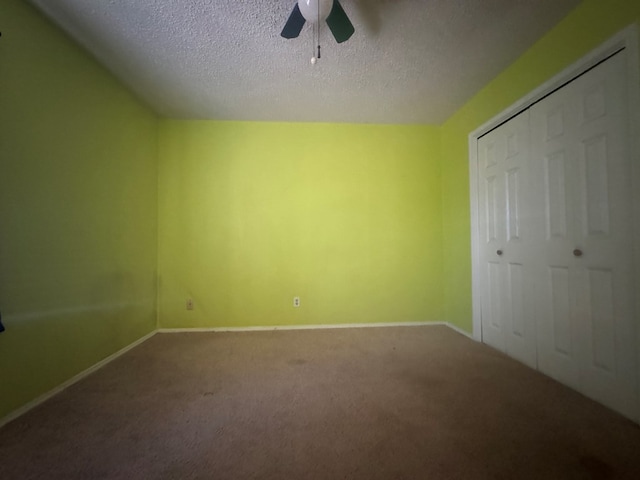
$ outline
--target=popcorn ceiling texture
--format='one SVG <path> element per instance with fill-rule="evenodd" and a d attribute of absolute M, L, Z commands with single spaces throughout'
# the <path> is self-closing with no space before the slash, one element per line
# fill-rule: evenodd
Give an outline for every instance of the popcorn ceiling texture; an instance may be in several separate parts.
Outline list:
<path fill-rule="evenodd" d="M 279 36 L 296 0 L 31 0 L 161 115 L 175 118 L 271 121 L 440 124 L 581 2 L 577 0 L 346 0 L 340 1 L 357 31 L 346 43 L 337 44 L 324 23 L 321 28 L 322 57 L 315 66 L 309 63 L 314 51 L 311 26 L 307 24 L 297 39 L 287 40 Z"/>

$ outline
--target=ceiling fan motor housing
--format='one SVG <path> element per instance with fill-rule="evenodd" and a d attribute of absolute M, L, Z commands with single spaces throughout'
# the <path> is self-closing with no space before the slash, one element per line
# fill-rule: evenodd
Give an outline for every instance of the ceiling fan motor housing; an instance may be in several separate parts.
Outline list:
<path fill-rule="evenodd" d="M 301 13 L 306 20 L 311 23 L 318 23 L 325 20 L 331 12 L 333 5 L 333 0 L 298 0 L 298 5 Z"/>
<path fill-rule="evenodd" d="M 289 39 L 298 37 L 306 22 L 314 24 L 325 21 L 338 44 L 349 39 L 355 31 L 353 26 L 344 10 L 340 4 L 339 0 L 297 0 L 291 13 L 281 33 L 282 37 Z"/>

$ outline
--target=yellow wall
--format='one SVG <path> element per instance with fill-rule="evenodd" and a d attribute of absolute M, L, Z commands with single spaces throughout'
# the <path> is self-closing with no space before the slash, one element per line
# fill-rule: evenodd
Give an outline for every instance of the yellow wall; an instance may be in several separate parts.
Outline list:
<path fill-rule="evenodd" d="M 502 74 L 483 89 L 441 127 L 158 120 L 90 57 L 22 0 L 2 0 L 0 18 L 4 19 L 0 41 L 0 308 L 7 331 L 0 336 L 0 418 L 152 330 L 159 327 L 209 327 L 446 320 L 471 331 L 470 237 L 467 134 L 627 25 L 640 19 L 640 2 L 587 0 Z M 302 307 L 293 309 L 292 296 L 301 296 Z M 187 297 L 196 302 L 193 312 L 184 308 Z"/>
<path fill-rule="evenodd" d="M 468 141 L 468 134 L 595 48 L 623 28 L 640 20 L 640 1 L 622 0 L 586 0 L 512 65 L 490 83 L 443 125 L 441 130 L 442 150 L 443 232 L 445 284 L 444 289 L 445 319 L 461 328 L 471 332 L 471 276 Z"/>
<path fill-rule="evenodd" d="M 147 108 L 142 106 L 107 72 L 24 1 L 1 0 L 2 36 L 0 40 L 0 309 L 6 331 L 0 334 L 0 418 L 156 328 L 157 120 Z"/>
<path fill-rule="evenodd" d="M 439 135 L 436 127 L 185 121 L 161 120 L 159 212 L 160 327 L 200 327 L 420 321 L 442 320 L 441 191 Z M 186 311 L 185 302 L 189 296 L 195 301 L 194 311 Z M 301 296 L 301 308 L 292 307 L 293 295 Z"/>

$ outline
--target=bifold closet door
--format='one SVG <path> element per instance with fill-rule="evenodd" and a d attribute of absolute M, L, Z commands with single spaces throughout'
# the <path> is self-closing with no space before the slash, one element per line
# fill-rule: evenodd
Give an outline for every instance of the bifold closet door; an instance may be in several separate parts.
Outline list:
<path fill-rule="evenodd" d="M 637 373 L 634 292 L 633 224 L 626 72 L 626 52 L 622 51 L 531 107 L 531 177 L 539 194 L 535 199 L 543 215 L 536 217 L 539 239 L 534 243 L 535 255 L 536 315 L 539 370 L 630 417 L 637 417 Z"/>
<path fill-rule="evenodd" d="M 533 264 L 535 260 L 531 241 L 533 233 L 529 220 L 532 214 L 530 209 L 532 192 L 529 170 L 530 156 L 530 135 L 529 112 L 525 111 L 478 140 L 480 223 L 480 262 L 482 270 L 482 338 L 484 342 L 535 368 L 536 364 L 533 282 Z"/>

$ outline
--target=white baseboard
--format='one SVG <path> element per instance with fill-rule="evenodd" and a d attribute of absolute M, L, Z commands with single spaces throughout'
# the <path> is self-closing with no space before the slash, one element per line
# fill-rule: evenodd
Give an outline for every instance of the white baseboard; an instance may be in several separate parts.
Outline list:
<path fill-rule="evenodd" d="M 334 324 L 294 325 L 257 326 L 243 327 L 210 327 L 188 328 L 159 328 L 156 332 L 161 333 L 215 332 L 245 332 L 255 331 L 298 330 L 331 329 L 356 328 L 398 327 L 433 326 L 446 326 L 451 329 L 464 336 L 473 340 L 472 334 L 448 322 L 436 321 L 426 321 L 424 322 L 400 322 L 366 323 Z"/>
<path fill-rule="evenodd" d="M 474 337 L 472 333 L 466 331 L 448 322 L 443 322 L 443 324 L 460 334 L 474 341 L 477 341 Z"/>
<path fill-rule="evenodd" d="M 286 325 L 264 326 L 236 327 L 217 327 L 195 328 L 163 328 L 157 329 L 158 333 L 173 333 L 196 332 L 239 332 L 262 331 L 289 330 L 303 330 L 326 329 L 361 328 L 392 327 L 434 326 L 435 325 L 448 325 L 444 322 L 387 322 L 383 323 L 361 323 L 339 324 L 324 324 L 302 325 Z"/>
<path fill-rule="evenodd" d="M 6 424 L 23 415 L 34 408 L 86 377 L 140 344 L 144 342 L 156 334 L 158 330 L 155 330 L 144 336 L 127 346 L 98 362 L 92 366 L 76 375 L 53 389 L 43 394 L 0 419 L 0 428 Z"/>

